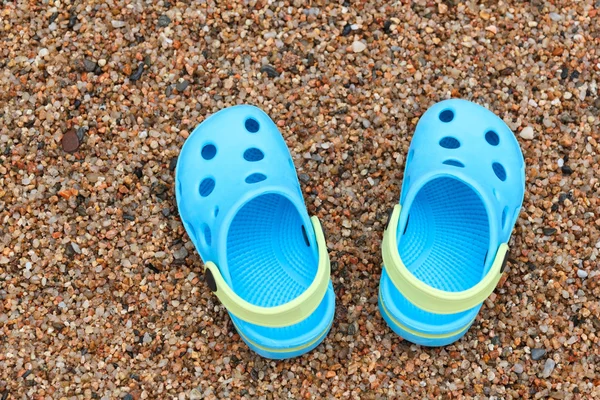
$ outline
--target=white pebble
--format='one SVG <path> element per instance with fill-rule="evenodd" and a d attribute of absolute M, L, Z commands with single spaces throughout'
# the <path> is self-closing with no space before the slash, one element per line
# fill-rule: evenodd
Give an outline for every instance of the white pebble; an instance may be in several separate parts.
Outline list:
<path fill-rule="evenodd" d="M 358 53 L 364 51 L 366 48 L 366 44 L 360 41 L 354 41 L 352 44 L 352 48 L 353 52 Z"/>
<path fill-rule="evenodd" d="M 588 273 L 585 270 L 579 269 L 577 271 L 577 276 L 582 279 L 584 279 L 588 277 Z"/>
<path fill-rule="evenodd" d="M 515 373 L 520 374 L 524 371 L 524 368 L 522 364 L 517 363 L 517 364 L 514 365 L 513 370 Z"/>
<path fill-rule="evenodd" d="M 549 16 L 552 20 L 556 22 L 561 20 L 562 18 L 562 16 L 556 13 L 553 12 L 549 14 Z"/>
<path fill-rule="evenodd" d="M 48 55 L 49 54 L 49 50 L 47 48 L 43 48 L 39 50 L 38 55 L 38 56 L 42 58 Z"/>
<path fill-rule="evenodd" d="M 100 67 L 104 67 L 105 66 L 107 62 L 106 59 L 99 59 L 98 62 L 98 64 Z"/>
<path fill-rule="evenodd" d="M 124 21 L 116 20 L 112 20 L 111 23 L 114 29 L 115 28 L 121 28 L 125 26 L 126 25 Z"/>
<path fill-rule="evenodd" d="M 572 97 L 572 93 L 570 92 L 566 92 L 563 94 L 563 98 L 567 100 L 571 99 Z"/>
<path fill-rule="evenodd" d="M 545 378 L 549 378 L 552 373 L 554 369 L 556 364 L 555 361 L 550 358 L 548 358 L 545 363 L 543 372 L 542 373 L 542 377 Z"/>
<path fill-rule="evenodd" d="M 527 140 L 532 140 L 534 137 L 534 131 L 532 127 L 528 126 L 529 127 L 525 127 L 520 133 L 520 137 Z"/>
<path fill-rule="evenodd" d="M 558 158 L 557 164 L 558 162 L 558 166 L 559 168 L 563 166 L 564 165 L 564 161 L 561 157 L 559 160 Z"/>

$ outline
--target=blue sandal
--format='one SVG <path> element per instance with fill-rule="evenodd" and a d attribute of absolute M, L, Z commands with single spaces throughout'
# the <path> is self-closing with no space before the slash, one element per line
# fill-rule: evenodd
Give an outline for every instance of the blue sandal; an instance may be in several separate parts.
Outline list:
<path fill-rule="evenodd" d="M 388 221 L 382 246 L 384 266 L 380 283 L 379 306 L 384 319 L 398 335 L 414 343 L 429 346 L 441 346 L 449 344 L 461 338 L 472 324 L 483 302 L 494 290 L 505 267 L 510 236 L 519 214 L 524 195 L 525 175 L 525 164 L 519 145 L 513 133 L 501 119 L 483 107 L 467 101 L 454 99 L 434 104 L 420 119 L 410 147 L 405 169 L 400 204 L 395 206 Z"/>
<path fill-rule="evenodd" d="M 179 212 L 186 231 L 204 261 L 206 283 L 227 309 L 238 332 L 248 346 L 263 357 L 278 359 L 294 357 L 310 351 L 322 341 L 330 329 L 334 316 L 335 298 L 330 278 L 330 264 L 323 232 L 317 218 L 308 216 L 293 162 L 284 140 L 273 121 L 257 107 L 244 105 L 224 109 L 211 116 L 196 128 L 184 144 L 176 167 L 176 196 Z"/>

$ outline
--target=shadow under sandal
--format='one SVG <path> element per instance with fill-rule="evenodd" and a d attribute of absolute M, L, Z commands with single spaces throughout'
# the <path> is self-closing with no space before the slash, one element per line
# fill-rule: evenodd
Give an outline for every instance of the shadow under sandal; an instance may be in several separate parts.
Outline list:
<path fill-rule="evenodd" d="M 294 357 L 310 351 L 322 341 L 330 329 L 334 317 L 335 299 L 330 277 L 330 262 L 323 233 L 318 218 L 308 216 L 292 159 L 284 140 L 273 121 L 259 108 L 244 105 L 224 109 L 211 116 L 195 129 L 183 146 L 176 169 L 176 194 L 178 209 L 186 231 L 204 261 L 206 283 L 227 309 L 238 332 L 249 347 L 262 356 L 275 359 Z"/>
<path fill-rule="evenodd" d="M 405 169 L 400 204 L 395 206 L 390 216 L 384 235 L 382 250 L 384 265 L 380 283 L 379 306 L 384 319 L 397 334 L 413 343 L 429 346 L 441 346 L 449 344 L 461 338 L 472 324 L 484 300 L 492 293 L 501 277 L 506 263 L 509 239 L 519 214 L 524 195 L 525 175 L 524 160 L 515 136 L 502 120 L 486 109 L 468 101 L 454 99 L 437 103 L 424 113 L 418 124 L 410 147 Z"/>

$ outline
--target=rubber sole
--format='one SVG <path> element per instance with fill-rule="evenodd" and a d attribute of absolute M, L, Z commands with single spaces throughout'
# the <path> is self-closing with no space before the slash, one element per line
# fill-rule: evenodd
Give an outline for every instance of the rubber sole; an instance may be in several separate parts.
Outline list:
<path fill-rule="evenodd" d="M 260 345 L 251 340 L 245 336 L 234 322 L 234 325 L 241 338 L 248 346 L 252 350 L 261 356 L 270 359 L 280 360 L 283 359 L 287 359 L 303 355 L 315 348 L 322 342 L 329 332 L 332 326 L 334 318 L 333 317 L 328 324 L 326 329 L 318 336 L 314 340 L 309 342 L 304 345 L 290 348 L 289 349 L 273 348 Z"/>
<path fill-rule="evenodd" d="M 458 340 L 464 336 L 474 321 L 474 319 L 464 327 L 452 332 L 441 334 L 435 334 L 420 332 L 409 327 L 403 324 L 391 315 L 386 306 L 380 290 L 378 298 L 378 303 L 380 312 L 387 324 L 391 327 L 393 331 L 401 337 L 413 343 L 424 346 L 435 347 L 445 346 Z"/>

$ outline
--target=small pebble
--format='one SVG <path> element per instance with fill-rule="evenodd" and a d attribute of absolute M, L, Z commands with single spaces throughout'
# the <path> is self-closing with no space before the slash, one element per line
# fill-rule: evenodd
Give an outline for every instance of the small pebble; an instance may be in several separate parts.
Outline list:
<path fill-rule="evenodd" d="M 84 67 L 87 72 L 94 72 L 97 67 L 97 63 L 94 61 L 88 59 L 84 59 L 83 64 L 84 62 Z"/>
<path fill-rule="evenodd" d="M 275 68 L 270 65 L 264 65 L 260 70 L 261 72 L 266 73 L 269 78 L 274 78 L 279 77 L 279 73 L 275 70 Z"/>
<path fill-rule="evenodd" d="M 135 72 L 134 71 L 130 77 L 129 77 L 131 81 L 136 81 L 140 79 L 144 71 L 144 63 L 139 63 L 137 68 Z"/>
<path fill-rule="evenodd" d="M 189 85 L 189 81 L 185 80 L 182 81 L 176 84 L 176 88 L 179 92 L 183 92 Z"/>
<path fill-rule="evenodd" d="M 550 376 L 554 370 L 556 364 L 555 361 L 550 358 L 548 358 L 545 363 L 544 368 L 542 373 L 542 377 L 545 378 L 551 377 Z"/>
<path fill-rule="evenodd" d="M 523 128 L 519 135 L 520 135 L 520 137 L 526 140 L 532 140 L 534 137 L 534 130 L 532 127 L 528 126 L 528 127 Z"/>
<path fill-rule="evenodd" d="M 161 15 L 158 19 L 158 26 L 161 27 L 166 27 L 171 23 L 171 19 L 166 15 Z"/>
<path fill-rule="evenodd" d="M 588 273 L 585 270 L 579 269 L 577 271 L 577 276 L 582 279 L 584 279 L 588 277 Z"/>
<path fill-rule="evenodd" d="M 61 142 L 63 150 L 68 153 L 74 153 L 78 149 L 80 145 L 80 141 L 75 130 L 74 129 L 70 129 L 65 132 L 62 138 Z"/>
<path fill-rule="evenodd" d="M 111 23 L 112 27 L 118 29 L 118 28 L 122 28 L 126 26 L 126 23 L 124 21 L 116 20 L 112 20 Z"/>
<path fill-rule="evenodd" d="M 365 50 L 366 48 L 366 44 L 360 41 L 354 41 L 352 44 L 352 51 L 355 53 L 359 53 Z"/>
<path fill-rule="evenodd" d="M 346 24 L 343 29 L 341 34 L 343 35 L 341 36 L 348 36 L 351 32 L 352 31 L 351 24 Z"/>
<path fill-rule="evenodd" d="M 513 366 L 513 371 L 517 374 L 521 374 L 524 370 L 523 364 L 517 363 Z"/>
<path fill-rule="evenodd" d="M 531 358 L 534 360 L 538 360 L 542 358 L 546 353 L 546 349 L 536 348 L 531 350 Z"/>

